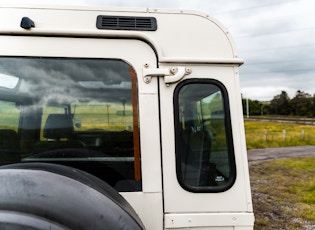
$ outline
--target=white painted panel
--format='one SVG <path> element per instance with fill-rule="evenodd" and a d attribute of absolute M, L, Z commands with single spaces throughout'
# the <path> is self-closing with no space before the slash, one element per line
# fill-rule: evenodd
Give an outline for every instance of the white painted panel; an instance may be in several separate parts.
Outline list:
<path fill-rule="evenodd" d="M 223 212 L 251 212 L 252 208 L 247 168 L 246 157 L 244 133 L 241 120 L 243 117 L 240 110 L 240 96 L 235 97 L 239 92 L 235 83 L 234 66 L 220 66 L 210 65 L 206 66 L 198 65 L 187 65 L 192 71 L 191 75 L 186 75 L 184 79 L 193 78 L 210 78 L 221 82 L 227 88 L 230 105 L 230 112 L 232 116 L 232 128 L 236 167 L 236 172 L 237 176 L 234 185 L 228 190 L 224 192 L 214 193 L 195 193 L 184 190 L 178 183 L 176 175 L 175 149 L 174 116 L 170 115 L 174 113 L 173 108 L 173 95 L 176 84 L 166 86 L 162 80 L 160 85 L 161 93 L 161 113 L 163 161 L 163 175 L 165 207 L 165 213 L 172 213 Z"/>

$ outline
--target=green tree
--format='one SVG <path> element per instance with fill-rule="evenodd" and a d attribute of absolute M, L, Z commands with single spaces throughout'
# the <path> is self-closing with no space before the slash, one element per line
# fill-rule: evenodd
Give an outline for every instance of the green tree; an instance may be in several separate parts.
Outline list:
<path fill-rule="evenodd" d="M 295 116 L 306 116 L 310 117 L 313 116 L 313 98 L 310 94 L 300 90 L 299 89 L 296 93 L 295 97 L 291 99 L 291 101 L 292 111 Z"/>
<path fill-rule="evenodd" d="M 282 92 L 278 95 L 274 96 L 274 97 L 271 101 L 269 109 L 270 114 L 279 115 L 289 115 L 291 110 L 290 105 L 290 99 L 286 91 L 280 91 Z"/>

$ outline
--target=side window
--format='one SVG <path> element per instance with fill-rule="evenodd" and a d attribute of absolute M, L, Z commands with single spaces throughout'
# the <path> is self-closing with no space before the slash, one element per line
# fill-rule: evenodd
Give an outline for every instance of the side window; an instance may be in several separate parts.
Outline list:
<path fill-rule="evenodd" d="M 184 189 L 194 192 L 218 192 L 225 191 L 233 185 L 236 175 L 232 136 L 231 131 L 230 118 L 227 93 L 223 85 L 216 81 L 210 80 L 188 80 L 178 85 L 174 95 L 176 138 L 177 175 L 179 182 Z"/>
<path fill-rule="evenodd" d="M 142 191 L 139 121 L 138 110 L 138 90 L 136 73 L 132 66 L 120 59 L 59 58 L 31 57 L 0 57 L 0 151 L 0 165 L 19 162 L 45 162 L 65 165 L 80 169 L 92 174 L 122 192 Z"/>

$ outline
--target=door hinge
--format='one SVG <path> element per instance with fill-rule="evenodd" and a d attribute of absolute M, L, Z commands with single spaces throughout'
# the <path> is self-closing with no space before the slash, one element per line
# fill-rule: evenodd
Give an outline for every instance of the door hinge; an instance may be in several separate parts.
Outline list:
<path fill-rule="evenodd" d="M 164 80 L 166 84 L 168 84 L 175 83 L 179 81 L 186 75 L 190 74 L 191 72 L 191 68 L 187 67 L 180 67 L 160 68 L 150 68 L 148 64 L 145 64 L 143 68 L 143 78 L 144 82 L 148 84 L 151 82 L 153 76 L 154 77 L 164 77 Z"/>

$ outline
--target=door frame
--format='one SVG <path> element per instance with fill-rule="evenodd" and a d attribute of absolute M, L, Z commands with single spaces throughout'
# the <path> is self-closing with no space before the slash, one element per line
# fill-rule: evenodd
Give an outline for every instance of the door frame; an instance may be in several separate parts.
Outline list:
<path fill-rule="evenodd" d="M 0 44 L 1 56 L 46 57 L 93 58 L 101 58 L 120 59 L 131 65 L 134 70 L 137 77 L 139 118 L 140 130 L 141 168 L 142 180 L 142 192 L 122 192 L 121 194 L 131 205 L 140 217 L 147 229 L 163 229 L 163 209 L 161 159 L 160 134 L 158 98 L 158 81 L 155 77 L 149 85 L 143 81 L 142 72 L 144 64 L 157 67 L 157 58 L 155 53 L 151 46 L 142 41 L 134 39 L 79 38 L 65 37 L 17 36 L 0 36 Z"/>

